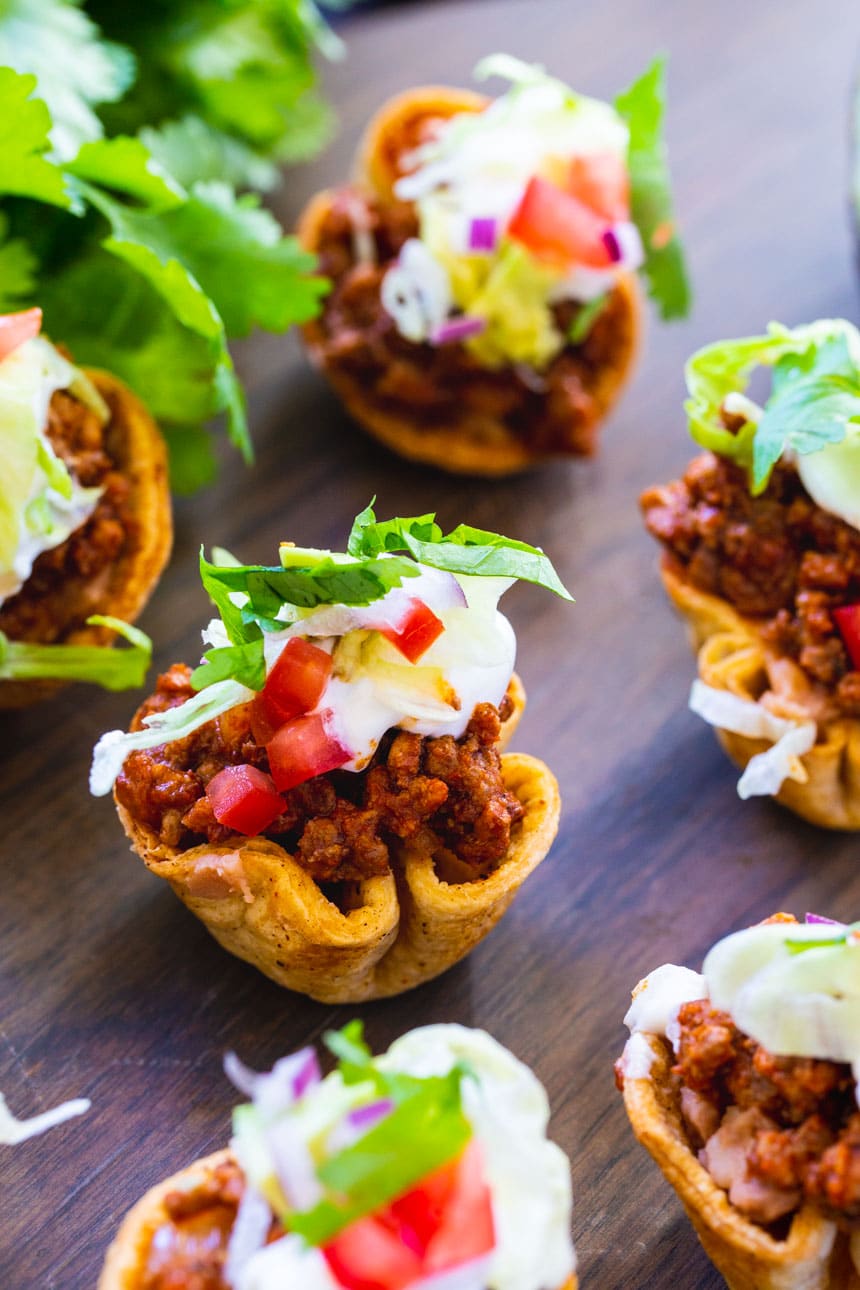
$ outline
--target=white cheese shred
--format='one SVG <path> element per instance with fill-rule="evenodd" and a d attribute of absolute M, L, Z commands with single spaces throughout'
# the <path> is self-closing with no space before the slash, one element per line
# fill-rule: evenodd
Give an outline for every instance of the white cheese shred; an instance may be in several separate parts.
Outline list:
<path fill-rule="evenodd" d="M 0 1092 L 0 1145 L 13 1146 L 42 1133 L 90 1110 L 91 1103 L 86 1097 L 68 1101 L 45 1112 L 24 1120 L 17 1119 L 8 1108 L 5 1097 Z"/>

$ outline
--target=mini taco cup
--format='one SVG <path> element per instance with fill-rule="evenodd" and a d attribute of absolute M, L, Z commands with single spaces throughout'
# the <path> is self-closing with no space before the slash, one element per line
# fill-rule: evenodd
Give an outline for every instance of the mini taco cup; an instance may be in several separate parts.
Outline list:
<path fill-rule="evenodd" d="M 272 839 L 236 835 L 219 845 L 203 844 L 183 852 L 163 845 L 151 828 L 136 821 L 118 801 L 117 810 L 132 847 L 153 873 L 164 879 L 225 949 L 251 964 L 280 985 L 329 1003 L 357 1002 L 399 994 L 436 977 L 468 954 L 502 917 L 522 883 L 546 856 L 557 830 L 560 807 L 557 783 L 545 764 L 528 755 L 508 753 L 501 758 L 505 787 L 519 799 L 526 813 L 514 829 L 509 852 L 488 876 L 470 880 L 466 869 L 450 851 L 435 850 L 424 838 L 399 845 L 390 872 L 349 885 L 341 904 L 335 904 L 294 857 Z M 523 707 L 521 690 L 510 723 L 516 724 Z"/>
<path fill-rule="evenodd" d="M 717 1186 L 691 1149 L 682 1125 L 677 1094 L 671 1082 L 671 1051 L 667 1041 L 657 1035 L 642 1036 L 651 1049 L 652 1058 L 648 1076 L 624 1077 L 623 1092 L 626 1111 L 637 1139 L 646 1147 L 678 1194 L 706 1252 L 732 1290 L 859 1290 L 860 1276 L 851 1258 L 848 1236 L 807 1204 L 792 1217 L 785 1239 L 777 1239 L 764 1228 L 747 1220 L 729 1201 L 726 1192 Z"/>
<path fill-rule="evenodd" d="M 663 582 L 672 603 L 686 621 L 692 647 L 696 651 L 699 677 L 708 686 L 757 703 L 765 692 L 769 692 L 768 708 L 778 716 L 818 721 L 816 744 L 800 758 L 802 779 L 785 779 L 775 800 L 815 825 L 838 830 L 860 830 L 860 721 L 845 717 L 829 718 L 800 669 L 790 659 L 778 658 L 768 649 L 753 621 L 740 615 L 727 601 L 695 588 L 664 560 L 661 570 Z M 718 728 L 719 742 L 737 766 L 744 769 L 753 757 L 769 749 L 770 743 Z"/>
<path fill-rule="evenodd" d="M 141 401 L 119 379 L 104 371 L 90 370 L 86 373 L 111 410 L 110 435 L 112 455 L 129 483 L 128 511 L 130 518 L 124 550 L 105 575 L 101 575 L 92 583 L 89 613 L 112 616 L 132 623 L 143 610 L 169 557 L 172 543 L 172 525 L 166 445 L 155 423 Z M 0 679 L 0 709 L 22 708 L 49 697 L 62 688 L 64 682 L 45 679 L 22 680 Z M 102 626 L 82 626 L 60 637 L 62 644 L 103 646 L 115 639 L 115 633 Z"/>
<path fill-rule="evenodd" d="M 153 1236 L 169 1219 L 164 1199 L 173 1191 L 189 1189 L 213 1175 L 218 1166 L 235 1160 L 230 1150 L 222 1150 L 197 1161 L 192 1165 L 154 1186 L 139 1199 L 125 1217 L 108 1251 L 97 1290 L 141 1290 L 143 1274 Z M 558 1290 L 578 1290 L 578 1280 L 575 1272 Z"/>
<path fill-rule="evenodd" d="M 456 425 L 449 415 L 410 409 L 402 400 L 391 402 L 378 383 L 329 360 L 325 311 L 301 329 L 311 359 L 321 369 L 353 418 L 389 449 L 408 459 L 454 473 L 500 477 L 522 472 L 547 459 L 563 455 L 589 455 L 593 450 L 597 428 L 609 413 L 630 376 L 638 351 L 642 326 L 641 294 L 633 274 L 620 274 L 609 297 L 609 337 L 599 363 L 583 365 L 582 384 L 592 409 L 581 425 L 571 429 L 567 446 L 550 450 L 513 431 L 498 410 L 459 408 Z M 423 125 L 464 112 L 481 112 L 491 100 L 467 90 L 440 85 L 414 88 L 387 101 L 371 121 L 358 148 L 354 172 L 354 187 L 383 208 L 401 206 L 393 191 L 394 182 L 409 170 L 404 160 L 421 139 Z M 319 253 L 324 225 L 338 195 L 336 189 L 314 195 L 299 219 L 297 231 L 302 244 L 312 253 Z"/>

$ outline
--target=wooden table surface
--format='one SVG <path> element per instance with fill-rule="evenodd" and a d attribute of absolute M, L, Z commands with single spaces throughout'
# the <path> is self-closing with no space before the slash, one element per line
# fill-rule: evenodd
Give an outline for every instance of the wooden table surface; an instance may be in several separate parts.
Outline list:
<path fill-rule="evenodd" d="M 344 24 L 350 58 L 326 74 L 343 127 L 335 145 L 316 164 L 291 172 L 275 205 L 288 224 L 311 192 L 344 176 L 362 123 L 387 94 L 426 79 L 465 84 L 478 56 L 500 48 L 546 64 L 581 89 L 611 98 L 661 48 L 670 51 L 670 138 L 675 185 L 696 287 L 694 316 L 686 325 L 650 326 L 637 377 L 606 429 L 599 460 L 549 467 L 510 482 L 477 485 L 402 464 L 352 427 L 292 339 L 256 338 L 242 352 L 259 460 L 249 473 L 228 453 L 218 486 L 177 506 L 175 558 L 142 622 L 157 642 L 157 664 L 196 659 L 207 607 L 194 566 L 199 543 L 223 543 L 248 560 L 271 561 L 278 539 L 341 547 L 351 518 L 375 491 L 383 516 L 437 509 L 446 525 L 463 519 L 538 543 L 550 553 L 578 600 L 574 607 L 527 586 L 506 597 L 530 703 L 516 746 L 543 756 L 560 779 L 565 810 L 556 847 L 500 925 L 464 964 L 406 997 L 356 1009 L 321 1006 L 277 987 L 221 950 L 167 888 L 130 855 L 110 801 L 89 798 L 85 771 L 98 733 L 127 723 L 136 698 L 72 688 L 51 704 L 0 720 L 3 893 L 0 902 L 0 1086 L 16 1114 L 29 1115 L 72 1095 L 92 1098 L 89 1115 L 15 1149 L 0 1149 L 0 1285 L 6 1290 L 92 1290 L 108 1242 L 126 1208 L 151 1183 L 226 1141 L 234 1095 L 219 1066 L 228 1046 L 260 1068 L 358 1012 L 376 1049 L 415 1024 L 449 1020 L 485 1027 L 536 1069 L 554 1105 L 553 1134 L 571 1156 L 575 1191 L 574 1232 L 585 1290 L 710 1290 L 719 1284 L 667 1184 L 631 1135 L 612 1077 L 630 987 L 666 959 L 697 966 L 712 941 L 779 908 L 856 918 L 860 909 L 858 840 L 815 831 L 768 801 L 740 802 L 735 775 L 706 726 L 685 709 L 694 662 L 657 581 L 655 548 L 642 530 L 635 499 L 644 486 L 676 475 L 691 453 L 681 409 L 683 359 L 707 339 L 758 331 L 774 316 L 790 324 L 826 315 L 857 316 L 856 281 L 846 204 L 848 101 L 858 33 L 856 0 L 719 0 L 453 0 L 357 13 Z"/>

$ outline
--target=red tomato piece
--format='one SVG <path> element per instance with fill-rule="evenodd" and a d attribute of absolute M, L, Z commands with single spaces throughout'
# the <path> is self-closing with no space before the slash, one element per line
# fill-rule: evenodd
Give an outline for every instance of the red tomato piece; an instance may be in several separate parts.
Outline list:
<path fill-rule="evenodd" d="M 387 1211 L 379 1215 L 371 1215 L 355 1221 L 332 1238 L 323 1248 L 323 1254 L 338 1284 L 348 1290 L 403 1290 L 421 1277 L 422 1265 L 421 1255 L 404 1243 L 397 1225 L 387 1221 Z"/>
<path fill-rule="evenodd" d="M 598 214 L 582 201 L 541 177 L 535 176 L 530 180 L 522 199 L 508 226 L 508 235 L 520 242 L 539 258 L 566 265 L 577 263 L 596 268 L 610 267 L 613 261 L 604 237 L 609 227 L 607 219 Z"/>
<path fill-rule="evenodd" d="M 860 603 L 836 608 L 832 611 L 847 651 L 855 669 L 860 669 Z"/>
<path fill-rule="evenodd" d="M 326 687 L 332 671 L 332 657 L 324 650 L 300 638 L 293 638 L 288 641 L 268 675 L 263 689 L 251 703 L 251 726 L 256 743 L 266 745 L 282 725 L 293 717 L 312 710 L 318 703 Z"/>
<path fill-rule="evenodd" d="M 42 320 L 42 310 L 38 308 L 33 308 L 26 311 L 12 314 L 0 315 L 0 360 L 2 360 L 27 341 L 37 336 L 40 332 Z"/>
<path fill-rule="evenodd" d="M 352 754 L 331 728 L 332 713 L 330 709 L 293 718 L 282 725 L 266 746 L 272 777 L 278 789 L 283 792 L 319 775 L 338 768 L 351 759 Z"/>
<path fill-rule="evenodd" d="M 333 1238 L 322 1250 L 334 1275 L 347 1290 L 403 1290 L 417 1281 L 476 1259 L 494 1249 L 495 1237 L 490 1190 L 484 1178 L 482 1157 L 478 1144 L 473 1140 L 458 1159 L 446 1164 L 376 1214 L 356 1221 Z"/>
<path fill-rule="evenodd" d="M 417 598 L 410 598 L 406 614 L 397 628 L 381 628 L 381 634 L 393 644 L 410 662 L 415 663 L 426 651 L 444 630 L 444 625 L 438 617 L 424 602 Z"/>
<path fill-rule="evenodd" d="M 218 822 L 247 836 L 254 836 L 264 831 L 287 808 L 284 799 L 277 791 L 271 777 L 253 766 L 244 764 L 225 767 L 210 780 L 206 792 Z"/>
<path fill-rule="evenodd" d="M 626 221 L 630 218 L 629 195 L 629 175 L 623 160 L 612 153 L 601 153 L 573 158 L 570 163 L 567 191 L 611 223 Z"/>
<path fill-rule="evenodd" d="M 492 1250 L 495 1245 L 495 1232 L 490 1189 L 485 1180 L 480 1145 L 473 1139 L 456 1163 L 451 1188 L 442 1206 L 437 1228 L 426 1248 L 424 1264 L 425 1276 L 440 1272 L 478 1258 Z"/>

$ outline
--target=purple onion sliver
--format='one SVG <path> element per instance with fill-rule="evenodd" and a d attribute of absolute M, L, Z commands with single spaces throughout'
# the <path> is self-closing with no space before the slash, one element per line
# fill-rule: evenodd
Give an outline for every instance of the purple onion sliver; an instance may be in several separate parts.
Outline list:
<path fill-rule="evenodd" d="M 805 923 L 808 925 L 814 924 L 829 925 L 839 927 L 847 926 L 839 921 L 830 918 L 807 912 L 805 915 Z"/>
<path fill-rule="evenodd" d="M 468 245 L 469 250 L 474 251 L 492 252 L 495 248 L 497 243 L 497 221 L 492 217 L 475 217 L 470 222 L 469 228 Z"/>
<path fill-rule="evenodd" d="M 621 261 L 622 257 L 622 248 L 618 237 L 613 228 L 607 228 L 602 235 L 602 241 L 613 263 L 617 263 Z"/>
<path fill-rule="evenodd" d="M 431 344 L 440 345 L 458 342 L 480 334 L 486 329 L 486 319 L 477 317 L 461 316 L 447 321 L 433 331 L 430 337 Z"/>
<path fill-rule="evenodd" d="M 231 1232 L 227 1248 L 224 1276 L 228 1285 L 236 1285 L 248 1261 L 265 1246 L 272 1218 L 272 1214 L 268 1203 L 252 1184 L 248 1183 L 243 1191 Z"/>
<path fill-rule="evenodd" d="M 356 1129 L 368 1130 L 391 1113 L 394 1108 L 394 1102 L 390 1099 L 382 1099 L 358 1107 L 349 1112 L 346 1118 L 349 1124 Z"/>
<path fill-rule="evenodd" d="M 237 1090 L 249 1098 L 253 1098 L 259 1075 L 239 1059 L 236 1053 L 229 1050 L 225 1055 L 223 1061 L 223 1068 L 227 1077 Z"/>
<path fill-rule="evenodd" d="M 293 1077 L 293 1091 L 296 1099 L 300 1099 L 308 1089 L 320 1083 L 321 1079 L 321 1073 L 317 1056 L 315 1050 L 311 1047 L 306 1047 L 296 1057 L 300 1056 L 304 1059 Z"/>

